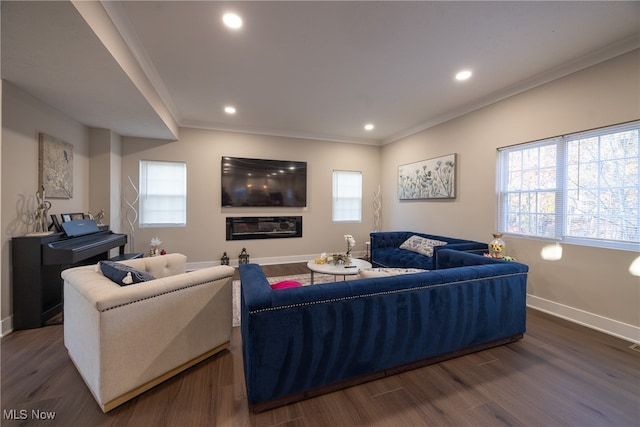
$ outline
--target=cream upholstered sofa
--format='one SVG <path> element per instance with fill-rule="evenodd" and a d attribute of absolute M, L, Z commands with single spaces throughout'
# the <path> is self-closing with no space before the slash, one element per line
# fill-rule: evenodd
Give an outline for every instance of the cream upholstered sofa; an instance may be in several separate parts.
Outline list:
<path fill-rule="evenodd" d="M 225 265 L 186 272 L 186 257 L 180 253 L 161 256 L 124 261 L 122 263 L 152 275 L 156 279 L 127 286 L 120 286 L 103 275 L 98 265 L 84 266 L 62 271 L 64 282 L 64 343 L 72 360 L 103 411 L 108 411 L 229 346 L 232 327 L 232 280 L 234 269 Z"/>

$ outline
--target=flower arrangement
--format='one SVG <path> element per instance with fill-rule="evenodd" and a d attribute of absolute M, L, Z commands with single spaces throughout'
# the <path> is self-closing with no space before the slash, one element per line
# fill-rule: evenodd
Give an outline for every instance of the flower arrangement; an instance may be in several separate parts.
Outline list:
<path fill-rule="evenodd" d="M 333 265 L 344 264 L 349 265 L 351 262 L 351 256 L 344 253 L 323 253 L 319 257 L 314 258 L 314 263 L 319 265 L 326 264 L 335 264 Z"/>
<path fill-rule="evenodd" d="M 346 264 L 350 264 L 351 260 L 351 258 L 349 254 L 336 253 L 331 253 L 333 254 L 329 254 L 331 262 L 334 264 L 338 264 L 342 263 Z"/>
<path fill-rule="evenodd" d="M 347 244 L 347 248 L 346 255 L 349 256 L 350 256 L 352 248 L 355 247 L 356 241 L 353 237 L 352 235 L 344 235 L 345 241 Z"/>
<path fill-rule="evenodd" d="M 493 233 L 493 240 L 489 243 L 488 248 L 490 253 L 492 257 L 497 258 L 502 258 L 504 255 L 505 247 L 505 243 L 502 239 L 502 233 Z"/>
<path fill-rule="evenodd" d="M 347 249 L 346 253 L 323 253 L 318 257 L 314 259 L 314 264 L 325 264 L 329 263 L 334 264 L 344 264 L 349 265 L 351 262 L 351 251 L 355 246 L 356 242 L 352 235 L 344 235 L 345 242 L 347 243 Z"/>

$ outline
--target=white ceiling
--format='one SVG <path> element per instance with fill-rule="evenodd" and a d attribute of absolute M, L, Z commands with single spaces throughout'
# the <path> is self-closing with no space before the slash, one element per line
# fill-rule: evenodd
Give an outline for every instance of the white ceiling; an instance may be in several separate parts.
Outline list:
<path fill-rule="evenodd" d="M 2 6 L 2 78 L 87 125 L 111 129 L 122 135 L 175 139 L 175 125 L 352 142 L 382 144 L 468 112 L 495 101 L 623 53 L 640 47 L 640 2 L 369 2 L 359 1 L 291 2 L 135 1 L 94 3 L 80 2 L 3 2 Z M 240 31 L 231 31 L 221 24 L 222 12 L 233 10 L 242 16 L 245 24 Z M 456 82 L 453 75 L 464 67 L 473 70 L 473 77 L 465 82 Z M 233 104 L 239 112 L 231 117 L 222 111 L 225 105 Z M 369 121 L 376 125 L 370 133 L 362 128 Z"/>

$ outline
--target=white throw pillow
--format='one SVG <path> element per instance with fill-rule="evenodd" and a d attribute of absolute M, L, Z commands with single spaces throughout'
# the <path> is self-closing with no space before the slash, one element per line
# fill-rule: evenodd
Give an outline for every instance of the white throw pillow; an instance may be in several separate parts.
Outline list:
<path fill-rule="evenodd" d="M 422 237 L 415 235 L 413 235 L 400 245 L 400 248 L 418 253 L 429 257 L 433 256 L 433 248 L 436 246 L 440 246 L 448 244 L 442 241 L 434 240 Z"/>

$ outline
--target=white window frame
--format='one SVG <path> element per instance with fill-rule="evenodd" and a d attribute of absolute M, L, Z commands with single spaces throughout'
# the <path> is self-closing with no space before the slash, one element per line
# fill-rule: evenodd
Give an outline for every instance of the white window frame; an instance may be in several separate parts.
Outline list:
<path fill-rule="evenodd" d="M 187 215 L 187 166 L 186 162 L 140 160 L 139 165 L 139 205 L 140 215 L 139 224 L 140 228 L 149 227 L 186 227 Z"/>
<path fill-rule="evenodd" d="M 498 212 L 497 227 L 500 232 L 514 236 L 556 241 L 586 246 L 638 251 L 640 247 L 640 157 L 639 153 L 640 121 L 636 121 L 499 149 L 497 178 Z M 605 150 L 614 133 L 618 136 L 617 142 L 626 141 L 627 152 L 623 157 L 606 157 L 621 151 Z M 606 181 L 603 169 L 620 164 L 623 175 L 618 175 L 615 180 Z M 618 195 L 618 203 L 623 203 L 616 211 L 606 206 L 607 196 Z M 526 156 L 537 161 L 521 162 L 521 167 L 516 164 Z M 581 153 L 588 146 L 590 151 Z"/>
<path fill-rule="evenodd" d="M 342 223 L 349 222 L 358 223 L 362 221 L 362 171 L 356 171 L 334 170 L 332 176 L 332 221 Z"/>

